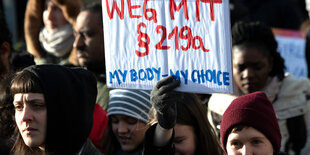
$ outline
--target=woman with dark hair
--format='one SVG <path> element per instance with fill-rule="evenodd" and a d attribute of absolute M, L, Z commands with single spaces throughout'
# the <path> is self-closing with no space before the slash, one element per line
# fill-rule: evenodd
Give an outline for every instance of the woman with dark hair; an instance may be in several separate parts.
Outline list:
<path fill-rule="evenodd" d="M 306 133 L 310 131 L 310 123 L 304 118 L 309 116 L 308 111 L 309 107 L 307 98 L 310 94 L 310 82 L 305 78 L 296 79 L 291 75 L 285 72 L 284 60 L 277 51 L 278 46 L 274 36 L 270 28 L 263 24 L 258 22 L 244 23 L 246 22 L 239 22 L 234 25 L 232 29 L 232 45 L 233 67 L 233 73 L 234 81 L 236 85 L 233 96 L 225 94 L 213 94 L 209 101 L 209 118 L 215 127 L 219 127 L 221 120 L 221 116 L 234 98 L 257 91 L 264 91 L 272 103 L 278 120 L 282 137 L 281 146 L 281 151 L 289 153 L 298 154 L 303 150 L 305 154 L 309 154 L 309 146 L 310 134 Z"/>
<path fill-rule="evenodd" d="M 143 148 L 143 143 L 145 132 L 151 125 L 155 119 L 155 115 L 150 111 L 152 106 L 150 102 L 150 91 L 143 90 L 123 89 L 115 89 L 110 91 L 110 95 L 108 113 L 109 121 L 102 140 L 103 148 L 103 153 L 107 155 L 141 155 Z"/>
<path fill-rule="evenodd" d="M 97 92 L 96 85 L 96 80 L 90 72 L 80 68 L 68 68 L 57 65 L 40 65 L 38 66 L 30 66 L 17 73 L 13 79 L 10 86 L 11 93 L 14 98 L 13 103 L 15 110 L 15 117 L 17 138 L 12 150 L 12 154 L 42 154 L 46 153 L 57 154 L 100 154 L 91 141 L 87 139 L 91 131 L 93 122 L 93 114 Z"/>
<path fill-rule="evenodd" d="M 159 81 L 153 89 L 151 95 L 151 102 L 157 114 L 158 124 L 153 125 L 147 132 L 145 141 L 144 154 L 148 155 L 151 154 L 198 154 L 204 155 L 208 154 L 213 155 L 222 155 L 223 153 L 219 142 L 216 138 L 215 133 L 213 129 L 208 121 L 205 107 L 194 94 L 176 92 L 172 90 L 179 86 L 180 82 L 173 79 L 173 75 Z"/>

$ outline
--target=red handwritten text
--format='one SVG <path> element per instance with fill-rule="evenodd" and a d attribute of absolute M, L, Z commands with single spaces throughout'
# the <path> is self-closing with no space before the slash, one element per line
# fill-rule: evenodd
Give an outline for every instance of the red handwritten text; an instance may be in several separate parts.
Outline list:
<path fill-rule="evenodd" d="M 174 35 L 175 45 L 175 49 L 179 51 L 179 38 L 185 40 L 187 40 L 187 45 L 185 46 L 181 45 L 181 47 L 180 47 L 182 51 L 188 51 L 191 47 L 196 50 L 201 49 L 205 52 L 209 52 L 210 50 L 205 48 L 203 42 L 202 38 L 199 36 L 193 36 L 190 27 L 186 26 L 182 27 L 178 33 L 178 26 L 175 26 L 173 30 L 169 33 L 168 38 L 168 40 L 171 40 Z M 138 26 L 137 31 L 138 35 L 139 33 L 138 40 L 138 46 L 142 48 L 145 48 L 145 52 L 141 52 L 137 50 L 135 52 L 138 57 L 143 57 L 148 55 L 149 54 L 149 50 L 150 38 L 146 33 L 142 33 L 141 31 L 141 27 L 142 27 L 146 28 L 146 24 L 145 24 L 141 22 Z M 159 35 L 162 31 L 162 35 L 160 41 L 155 45 L 155 49 L 160 50 L 167 50 L 171 48 L 170 46 L 163 46 L 163 42 L 166 40 L 167 36 L 167 30 L 165 26 L 159 25 L 156 27 L 156 31 Z M 200 45 L 196 45 L 196 41 L 198 41 Z M 147 41 L 143 41 L 142 39 L 143 38 Z"/>
<path fill-rule="evenodd" d="M 170 16 L 171 20 L 175 20 L 175 12 L 179 12 L 182 8 L 183 6 L 184 12 L 184 19 L 189 20 L 187 1 L 188 0 L 183 0 L 177 5 L 175 1 L 176 0 L 169 0 L 169 2 Z M 112 5 L 110 10 L 109 0 L 104 0 L 106 1 L 107 13 L 110 19 L 112 19 L 114 15 L 115 10 L 122 21 L 124 18 L 124 0 L 120 0 L 120 4 L 121 6 L 119 8 L 118 3 L 117 4 L 116 0 L 112 0 Z M 196 15 L 196 21 L 200 21 L 200 3 L 209 3 L 210 7 L 210 17 L 211 21 L 215 21 L 214 4 L 221 4 L 223 0 L 197 0 L 195 1 Z M 143 12 L 143 16 L 146 20 L 151 21 L 152 21 L 157 24 L 157 11 L 153 8 L 147 8 L 147 4 L 149 0 L 144 0 L 143 3 L 143 9 L 142 7 Z M 142 15 L 134 15 L 133 12 L 134 9 L 140 9 L 142 5 L 132 5 L 131 0 L 127 0 L 128 13 L 130 18 L 138 18 L 136 19 L 142 18 Z M 151 13 L 150 17 L 148 15 Z"/>
<path fill-rule="evenodd" d="M 149 50 L 150 38 L 146 33 L 142 33 L 140 30 L 141 26 L 142 27 L 146 28 L 146 24 L 145 24 L 141 22 L 139 25 L 138 23 L 137 32 L 139 34 L 138 39 L 139 43 L 138 41 L 138 46 L 142 48 L 145 48 L 145 52 L 141 52 L 137 50 L 135 52 L 138 57 L 143 57 L 149 54 Z M 146 39 L 146 42 L 142 40 L 142 38 Z"/>
<path fill-rule="evenodd" d="M 107 12 L 108 15 L 110 19 L 112 19 L 114 15 L 115 9 L 117 13 L 118 14 L 120 19 L 123 20 L 124 18 L 124 0 L 121 0 L 121 10 L 117 4 L 116 0 L 113 0 L 112 5 L 112 10 L 110 10 L 109 4 L 108 0 L 106 0 Z M 147 2 L 150 0 L 144 0 L 143 5 L 143 14 L 145 19 L 149 21 L 153 20 L 155 24 L 156 22 L 157 24 L 157 14 L 155 9 L 151 8 L 147 8 Z M 127 0 L 127 4 L 129 16 L 131 18 L 138 18 L 138 19 L 142 17 L 142 15 L 133 15 L 133 14 L 132 10 L 141 8 L 141 5 L 131 5 L 131 0 Z M 150 16 L 148 16 L 149 11 L 151 13 L 153 14 Z"/>

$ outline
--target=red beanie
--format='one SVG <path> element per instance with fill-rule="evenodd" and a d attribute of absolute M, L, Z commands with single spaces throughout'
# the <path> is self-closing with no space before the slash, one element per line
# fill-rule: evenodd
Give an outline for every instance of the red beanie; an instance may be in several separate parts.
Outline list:
<path fill-rule="evenodd" d="M 226 147 L 227 139 L 233 127 L 237 125 L 243 125 L 252 127 L 263 133 L 269 140 L 273 146 L 275 152 L 277 153 L 280 151 L 281 141 L 281 136 L 279 127 L 278 123 L 273 107 L 271 103 L 267 97 L 263 92 L 257 92 L 249 94 L 237 98 L 233 100 L 229 107 L 226 110 L 223 115 L 222 121 L 220 129 L 221 139 L 224 151 L 227 153 Z"/>

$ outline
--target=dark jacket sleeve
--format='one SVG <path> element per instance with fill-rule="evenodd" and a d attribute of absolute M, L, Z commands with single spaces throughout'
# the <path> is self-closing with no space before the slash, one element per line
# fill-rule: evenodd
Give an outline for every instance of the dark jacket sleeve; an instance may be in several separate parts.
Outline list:
<path fill-rule="evenodd" d="M 300 152 L 305 145 L 306 143 L 306 139 L 307 135 L 306 126 L 305 122 L 304 115 L 300 115 L 302 116 L 298 116 L 287 119 L 287 126 L 289 134 L 289 141 L 286 145 L 285 148 L 289 148 L 290 145 L 296 154 L 300 154 Z"/>
<path fill-rule="evenodd" d="M 88 138 L 84 145 L 84 147 L 81 153 L 79 154 L 82 155 L 101 155 L 101 154 L 92 143 Z"/>
<path fill-rule="evenodd" d="M 171 138 L 166 146 L 161 147 L 157 147 L 153 145 L 153 143 L 155 132 L 156 127 L 157 123 L 153 125 L 146 131 L 145 136 L 144 143 L 144 147 L 143 154 L 146 155 L 174 155 L 175 149 L 173 144 L 174 130 Z"/>

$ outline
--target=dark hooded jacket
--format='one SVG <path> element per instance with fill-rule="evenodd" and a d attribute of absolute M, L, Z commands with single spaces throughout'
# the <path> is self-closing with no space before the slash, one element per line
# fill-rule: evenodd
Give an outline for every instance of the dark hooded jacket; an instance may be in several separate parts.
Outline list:
<path fill-rule="evenodd" d="M 100 154 L 87 138 L 91 132 L 93 121 L 93 112 L 96 101 L 97 90 L 96 85 L 96 79 L 91 73 L 84 69 L 80 68 L 68 68 L 57 65 L 40 65 L 36 66 L 32 66 L 25 69 L 35 74 L 38 78 L 40 80 L 47 108 L 47 127 L 45 145 L 46 151 L 52 154 L 74 154 L 78 153 L 83 154 Z M 87 152 L 82 152 L 86 150 L 90 150 Z"/>

